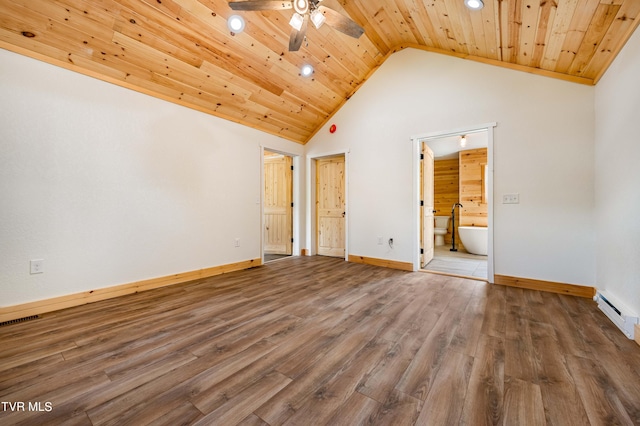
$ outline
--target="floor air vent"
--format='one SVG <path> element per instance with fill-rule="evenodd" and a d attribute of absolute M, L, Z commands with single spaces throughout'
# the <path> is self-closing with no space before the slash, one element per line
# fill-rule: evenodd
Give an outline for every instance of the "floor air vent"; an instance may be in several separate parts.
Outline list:
<path fill-rule="evenodd" d="M 594 299 L 597 303 L 600 310 L 630 339 L 634 339 L 634 325 L 639 323 L 639 319 L 638 316 L 623 305 L 618 301 L 604 291 L 598 291 Z"/>
<path fill-rule="evenodd" d="M 3 322 L 0 322 L 0 327 L 13 324 L 20 323 L 40 318 L 40 316 L 38 315 L 32 315 L 34 316 L 30 316 L 22 318 L 7 321 Z"/>

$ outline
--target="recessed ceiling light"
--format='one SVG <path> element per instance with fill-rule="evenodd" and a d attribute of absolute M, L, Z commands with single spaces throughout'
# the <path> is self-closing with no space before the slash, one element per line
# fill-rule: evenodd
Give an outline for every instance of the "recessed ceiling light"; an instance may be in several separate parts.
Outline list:
<path fill-rule="evenodd" d="M 245 22 L 243 18 L 241 16 L 237 15 L 233 15 L 228 18 L 227 23 L 228 28 L 232 33 L 236 34 L 240 33 L 244 30 L 245 26 Z"/>
<path fill-rule="evenodd" d="M 474 10 L 479 10 L 483 8 L 484 4 L 482 0 L 464 0 L 464 3 L 467 8 Z"/>
<path fill-rule="evenodd" d="M 308 77 L 314 72 L 314 68 L 310 65 L 308 64 L 306 64 L 301 67 L 301 75 L 304 77 Z"/>

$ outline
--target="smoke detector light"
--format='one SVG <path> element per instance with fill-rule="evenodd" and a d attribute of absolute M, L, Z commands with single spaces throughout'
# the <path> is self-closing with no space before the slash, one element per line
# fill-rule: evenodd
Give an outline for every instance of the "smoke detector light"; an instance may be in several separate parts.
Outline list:
<path fill-rule="evenodd" d="M 464 3 L 466 7 L 472 10 L 479 10 L 483 8 L 484 4 L 482 0 L 464 0 Z"/>
<path fill-rule="evenodd" d="M 301 67 L 301 75 L 304 77 L 308 77 L 314 72 L 314 68 L 310 65 L 308 64 L 306 64 Z"/>
<path fill-rule="evenodd" d="M 237 15 L 232 15 L 227 19 L 227 24 L 228 28 L 232 33 L 237 34 L 241 33 L 244 30 L 245 26 L 245 22 L 243 18 L 241 16 Z"/>
<path fill-rule="evenodd" d="M 460 138 L 460 145 L 462 148 L 466 147 L 467 142 L 466 137 L 466 135 L 462 135 Z"/>

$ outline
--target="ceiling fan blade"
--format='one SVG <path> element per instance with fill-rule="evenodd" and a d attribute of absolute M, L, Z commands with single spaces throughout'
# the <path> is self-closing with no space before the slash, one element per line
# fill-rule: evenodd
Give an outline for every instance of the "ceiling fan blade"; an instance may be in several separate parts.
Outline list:
<path fill-rule="evenodd" d="M 248 11 L 263 10 L 283 10 L 292 8 L 292 1 L 266 0 L 250 0 L 248 1 L 235 1 L 229 2 L 229 5 L 232 10 Z"/>
<path fill-rule="evenodd" d="M 331 26 L 337 30 L 345 34 L 355 38 L 359 38 L 364 33 L 364 29 L 354 21 L 334 10 L 325 6 L 318 6 L 318 10 L 323 13 L 326 19 L 325 23 Z"/>
<path fill-rule="evenodd" d="M 289 51 L 298 51 L 301 46 L 306 34 L 308 21 L 308 15 L 305 15 L 303 21 L 301 28 L 299 31 L 294 28 L 291 33 L 290 37 L 289 46 Z"/>

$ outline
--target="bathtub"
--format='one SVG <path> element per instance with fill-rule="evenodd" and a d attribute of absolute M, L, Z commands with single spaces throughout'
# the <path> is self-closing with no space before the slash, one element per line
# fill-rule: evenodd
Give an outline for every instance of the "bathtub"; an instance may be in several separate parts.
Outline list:
<path fill-rule="evenodd" d="M 470 253 L 478 255 L 487 255 L 488 239 L 488 227 L 468 226 L 461 226 L 457 228 L 460 239 L 466 250 Z"/>

